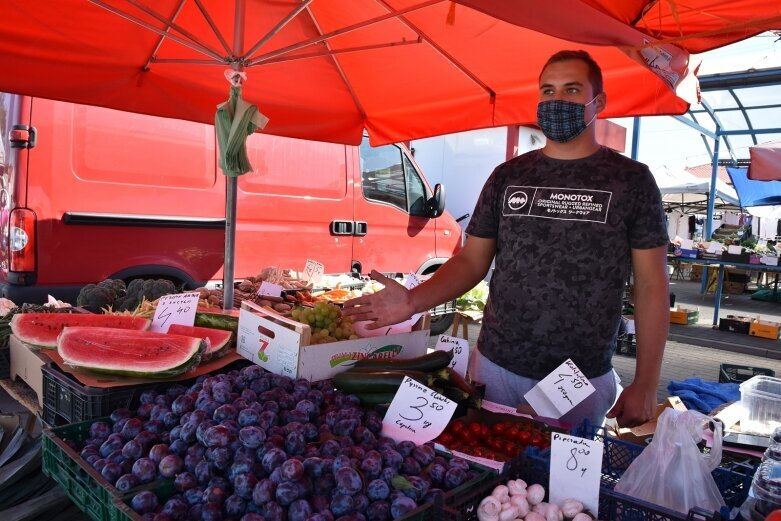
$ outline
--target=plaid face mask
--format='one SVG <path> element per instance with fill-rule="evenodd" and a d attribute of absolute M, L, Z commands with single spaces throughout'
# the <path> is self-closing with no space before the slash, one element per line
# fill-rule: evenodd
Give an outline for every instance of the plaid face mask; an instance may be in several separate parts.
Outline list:
<path fill-rule="evenodd" d="M 539 102 L 537 112 L 538 123 L 542 131 L 547 138 L 560 143 L 565 143 L 574 139 L 582 133 L 596 118 L 596 114 L 587 124 L 584 120 L 585 107 L 596 100 L 596 95 L 592 100 L 585 104 L 556 99 Z"/>

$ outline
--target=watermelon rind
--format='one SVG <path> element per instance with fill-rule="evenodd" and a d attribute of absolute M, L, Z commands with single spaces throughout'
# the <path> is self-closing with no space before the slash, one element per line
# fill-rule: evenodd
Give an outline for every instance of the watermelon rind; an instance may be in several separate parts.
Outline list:
<path fill-rule="evenodd" d="M 206 344 L 203 340 L 193 337 L 144 331 L 122 330 L 92 327 L 65 327 L 58 340 L 58 353 L 66 364 L 74 367 L 107 374 L 148 378 L 168 378 L 182 374 L 199 363 Z"/>
<path fill-rule="evenodd" d="M 151 320 L 139 317 L 82 313 L 25 313 L 15 315 L 11 320 L 10 326 L 13 334 L 23 343 L 36 347 L 48 349 L 57 349 L 57 338 L 65 327 L 99 327 L 116 329 L 145 331 L 151 327 Z"/>
<path fill-rule="evenodd" d="M 172 324 L 168 330 L 168 334 L 172 334 L 197 337 L 207 341 L 207 348 L 203 354 L 202 361 L 218 358 L 228 353 L 235 340 L 235 334 L 234 332 L 217 328 L 197 326 L 189 326 L 178 324 Z M 221 340 L 216 341 L 215 337 Z"/>

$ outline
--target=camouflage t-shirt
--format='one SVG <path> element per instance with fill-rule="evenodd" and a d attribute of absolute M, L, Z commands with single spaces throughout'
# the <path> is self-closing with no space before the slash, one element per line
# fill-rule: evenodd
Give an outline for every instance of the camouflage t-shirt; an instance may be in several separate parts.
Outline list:
<path fill-rule="evenodd" d="M 497 239 L 495 270 L 490 282 L 490 293 L 478 342 L 480 352 L 490 360 L 521 376 L 537 379 L 543 378 L 568 358 L 572 359 L 588 378 L 592 378 L 610 371 L 621 313 L 622 296 L 631 258 L 630 250 L 655 248 L 667 244 L 668 240 L 660 193 L 652 175 L 646 166 L 604 147 L 590 157 L 576 160 L 558 160 L 547 157 L 540 151 L 532 151 L 498 166 L 485 184 L 466 232 L 470 236 Z"/>

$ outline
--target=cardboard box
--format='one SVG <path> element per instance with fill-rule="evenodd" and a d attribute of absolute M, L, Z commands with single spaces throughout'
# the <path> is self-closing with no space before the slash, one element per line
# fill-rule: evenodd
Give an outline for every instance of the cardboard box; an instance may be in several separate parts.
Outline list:
<path fill-rule="evenodd" d="M 628 428 L 619 427 L 617 431 L 618 437 L 623 440 L 641 445 L 645 445 L 648 438 L 652 436 L 655 432 L 658 418 L 666 408 L 671 408 L 681 411 L 688 410 L 679 397 L 674 396 L 668 398 L 662 403 L 658 405 L 653 419 L 639 426 Z"/>
<path fill-rule="evenodd" d="M 770 321 L 765 321 L 758 319 L 753 319 L 749 328 L 749 335 L 768 339 L 777 340 L 781 337 L 781 323 Z"/>
<path fill-rule="evenodd" d="M 719 321 L 719 330 L 743 334 L 749 334 L 749 330 L 752 319 L 749 317 L 729 315 L 725 318 L 721 318 Z"/>
<path fill-rule="evenodd" d="M 729 282 L 724 282 L 723 287 L 724 291 L 729 294 L 741 294 L 745 292 L 746 287 L 746 283 L 742 282 L 738 282 L 728 281 Z"/>
<path fill-rule="evenodd" d="M 410 332 L 320 344 L 310 345 L 311 331 L 309 325 L 302 324 L 262 308 L 245 300 L 240 311 L 237 344 L 238 354 L 273 373 L 316 381 L 328 379 L 349 368 L 357 360 L 367 358 L 412 358 L 425 354 L 429 335 L 429 314 L 423 314 Z"/>
<path fill-rule="evenodd" d="M 35 393 L 38 399 L 39 406 L 43 408 L 43 379 L 41 367 L 49 361 L 44 353 L 40 354 L 37 350 L 32 349 L 22 342 L 17 339 L 16 335 L 11 335 L 9 340 L 10 350 L 10 377 L 13 382 L 19 376 Z"/>
<path fill-rule="evenodd" d="M 699 318 L 699 310 L 690 309 L 679 307 L 673 310 L 670 310 L 670 323 L 675 324 L 688 325 L 697 323 Z"/>

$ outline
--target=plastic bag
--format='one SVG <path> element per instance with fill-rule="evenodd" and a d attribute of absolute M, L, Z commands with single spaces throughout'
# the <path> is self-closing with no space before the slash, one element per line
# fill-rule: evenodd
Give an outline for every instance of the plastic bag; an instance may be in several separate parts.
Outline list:
<path fill-rule="evenodd" d="M 710 511 L 717 511 L 725 504 L 711 473 L 720 463 L 722 454 L 722 436 L 721 425 L 702 413 L 694 411 L 680 411 L 668 408 L 658 418 L 656 431 L 651 442 L 630 465 L 614 489 L 618 492 L 683 513 L 688 513 L 691 508 L 700 507 Z M 710 426 L 715 427 L 712 446 L 709 454 L 702 454 L 696 444 L 703 439 Z"/>

